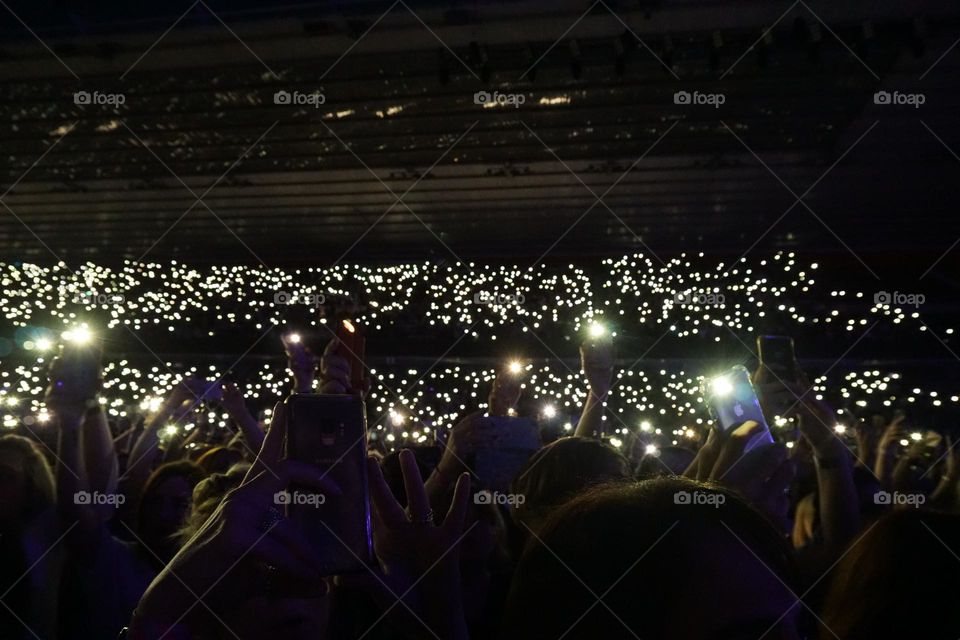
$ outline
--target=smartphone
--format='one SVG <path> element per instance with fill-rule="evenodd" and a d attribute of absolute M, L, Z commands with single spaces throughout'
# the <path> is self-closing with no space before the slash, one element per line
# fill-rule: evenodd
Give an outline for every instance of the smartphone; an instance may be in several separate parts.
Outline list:
<path fill-rule="evenodd" d="M 541 447 L 541 439 L 538 425 L 532 419 L 515 417 L 487 416 L 483 420 L 476 434 L 474 459 L 472 466 L 480 488 L 508 493 L 511 482 L 532 454 Z"/>
<path fill-rule="evenodd" d="M 761 428 L 746 446 L 745 451 L 773 443 L 774 441 L 760 407 L 760 403 L 746 368 L 738 364 L 724 374 L 708 381 L 705 390 L 706 400 L 712 416 L 719 429 L 725 433 L 729 433 L 750 419 L 760 424 Z"/>
<path fill-rule="evenodd" d="M 324 576 L 363 571 L 372 563 L 372 546 L 367 466 L 366 433 L 366 417 L 364 404 L 359 396 L 345 395 L 294 394 L 285 401 L 287 421 L 286 448 L 287 458 L 318 467 L 343 491 L 340 496 L 327 496 L 305 487 L 293 485 L 275 496 L 277 502 L 284 505 L 287 516 L 300 527 L 322 561 Z"/>
<path fill-rule="evenodd" d="M 767 335 L 761 335 L 756 338 L 760 365 L 766 368 L 775 376 L 785 381 L 792 381 L 796 379 L 799 372 L 799 368 L 796 359 L 793 340 L 790 336 Z"/>
<path fill-rule="evenodd" d="M 52 367 L 47 394 L 48 401 L 55 404 L 59 401 L 70 404 L 86 401 L 88 405 L 95 401 L 95 397 L 101 386 L 101 350 L 98 344 L 67 342 L 61 346 L 56 365 Z M 65 381 L 70 380 L 73 388 L 67 388 Z"/>
<path fill-rule="evenodd" d="M 351 389 L 356 392 L 363 390 L 365 371 L 364 359 L 365 351 L 365 340 L 357 322 L 349 319 L 343 319 L 338 323 L 336 334 L 340 344 L 337 350 L 338 354 L 346 359 L 350 365 Z"/>

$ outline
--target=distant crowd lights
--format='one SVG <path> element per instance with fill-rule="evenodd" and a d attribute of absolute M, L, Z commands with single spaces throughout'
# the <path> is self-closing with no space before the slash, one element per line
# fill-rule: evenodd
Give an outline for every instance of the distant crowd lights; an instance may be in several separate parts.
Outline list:
<path fill-rule="evenodd" d="M 85 345 L 123 326 L 136 333 L 148 330 L 191 332 L 202 321 L 208 337 L 226 328 L 248 327 L 253 342 L 269 327 L 285 328 L 284 341 L 297 344 L 303 332 L 324 323 L 313 304 L 322 299 L 362 293 L 364 305 L 354 318 L 370 332 L 392 331 L 400 318 L 419 317 L 427 328 L 452 327 L 496 353 L 498 336 L 509 326 L 530 333 L 550 327 L 574 344 L 583 339 L 617 338 L 615 328 L 648 328 L 655 336 L 664 333 L 686 340 L 699 336 L 718 342 L 725 338 L 741 353 L 736 335 L 749 344 L 759 320 L 776 314 L 781 326 L 823 324 L 849 331 L 878 320 L 890 321 L 899 332 L 932 330 L 948 342 L 955 328 L 920 322 L 918 311 L 875 302 L 873 293 L 823 288 L 814 276 L 820 265 L 801 266 L 793 253 L 781 252 L 768 259 L 710 264 L 702 255 L 676 257 L 663 264 L 642 253 L 603 260 L 597 268 L 539 265 L 535 268 L 427 263 L 373 267 L 349 266 L 288 270 L 253 267 L 214 267 L 203 272 L 175 262 L 169 265 L 127 263 L 119 269 L 84 264 L 73 273 L 64 266 L 0 265 L 0 308 L 8 321 L 23 331 L 22 353 L 0 363 L 0 397 L 7 414 L 2 423 L 10 427 L 24 411 L 39 424 L 50 418 L 40 403 L 49 356 L 59 339 Z M 423 371 L 399 365 L 372 372 L 371 423 L 392 444 L 420 441 L 454 424 L 465 414 L 485 406 L 485 393 L 499 368 L 441 364 Z M 641 365 L 617 371 L 613 389 L 606 399 L 605 429 L 638 430 L 663 444 L 697 438 L 709 422 L 700 393 L 704 373 Z M 105 361 L 103 397 L 106 410 L 114 418 L 155 411 L 181 374 L 215 380 L 228 373 L 203 361 L 183 372 L 144 353 L 142 363 Z M 862 409 L 888 407 L 902 402 L 940 407 L 959 403 L 956 388 L 921 392 L 919 387 L 904 388 L 900 373 L 872 369 L 816 379 L 816 397 L 832 391 L 836 405 Z M 556 359 L 547 363 L 515 358 L 505 364 L 510 375 L 523 375 L 524 397 L 533 401 L 537 416 L 570 433 L 587 394 L 581 373 Z M 238 381 L 251 406 L 266 407 L 290 388 L 279 348 L 278 358 Z M 226 426 L 227 414 L 215 405 L 211 411 L 217 425 Z M 34 331 L 39 324 L 60 328 Z M 774 426 L 786 427 L 788 420 L 777 419 Z M 840 408 L 838 417 L 850 421 Z M 840 422 L 838 435 L 848 428 Z"/>

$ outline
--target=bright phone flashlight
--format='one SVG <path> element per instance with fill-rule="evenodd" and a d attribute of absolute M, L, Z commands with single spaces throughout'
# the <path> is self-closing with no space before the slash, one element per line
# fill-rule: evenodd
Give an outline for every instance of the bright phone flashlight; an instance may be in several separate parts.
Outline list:
<path fill-rule="evenodd" d="M 598 322 L 591 322 L 589 326 L 588 331 L 590 337 L 595 338 L 599 338 L 603 336 L 607 333 L 606 327 L 602 324 Z"/>
<path fill-rule="evenodd" d="M 79 326 L 64 332 L 62 335 L 63 339 L 72 342 L 77 345 L 84 345 L 89 343 L 92 339 L 93 335 L 86 325 L 81 325 Z"/>
<path fill-rule="evenodd" d="M 557 411 L 555 407 L 551 404 L 546 404 L 543 409 L 543 414 L 546 418 L 551 419 L 557 416 Z"/>
<path fill-rule="evenodd" d="M 516 375 L 522 372 L 524 366 L 518 361 L 511 361 L 508 365 L 508 371 L 512 374 Z"/>
<path fill-rule="evenodd" d="M 730 395 L 733 391 L 733 385 L 727 376 L 722 376 L 715 379 L 711 382 L 712 393 L 717 396 L 725 396 Z"/>
<path fill-rule="evenodd" d="M 296 333 L 291 333 L 286 336 L 286 342 L 293 344 L 297 344 L 301 342 L 301 336 Z"/>
<path fill-rule="evenodd" d="M 47 338 L 39 338 L 35 343 L 35 348 L 40 351 L 46 351 L 50 349 L 53 345 L 52 341 Z"/>

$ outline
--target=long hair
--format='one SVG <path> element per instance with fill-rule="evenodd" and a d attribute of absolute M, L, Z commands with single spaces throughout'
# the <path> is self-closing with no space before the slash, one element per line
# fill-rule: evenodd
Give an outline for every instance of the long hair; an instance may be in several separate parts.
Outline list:
<path fill-rule="evenodd" d="M 24 511 L 21 515 L 23 520 L 29 520 L 55 503 L 55 485 L 53 473 L 49 464 L 39 447 L 33 440 L 17 435 L 5 435 L 0 438 L 0 451 L 7 451 L 18 455 L 22 461 L 25 484 Z"/>
<path fill-rule="evenodd" d="M 180 460 L 163 464 L 155 469 L 144 484 L 136 514 L 137 530 L 142 536 L 144 512 L 150 496 L 163 482 L 174 477 L 183 477 L 189 484 L 191 491 L 205 476 L 203 469 L 196 463 L 186 460 Z"/>
<path fill-rule="evenodd" d="M 504 619 L 503 636 L 506 640 L 563 636 L 568 640 L 583 640 L 640 637 L 645 639 L 677 638 L 671 627 L 686 609 L 681 597 L 685 583 L 711 577 L 722 584 L 723 576 L 705 576 L 710 569 L 702 563 L 703 557 L 722 552 L 729 544 L 746 546 L 764 568 L 774 573 L 784 585 L 796 584 L 796 573 L 788 546 L 766 519 L 731 491 L 682 478 L 659 478 L 633 483 L 614 483 L 592 487 L 555 510 L 528 541 L 516 570 Z M 683 500 L 683 496 L 705 491 L 717 497 L 713 506 Z M 603 593 L 603 606 L 588 606 Z"/>
<path fill-rule="evenodd" d="M 960 616 L 957 605 L 960 595 L 957 574 L 960 565 L 955 554 L 960 536 L 960 515 L 915 509 L 903 509 L 887 514 L 853 544 L 838 566 L 825 602 L 822 620 L 831 633 L 823 633 L 823 637 L 839 636 L 847 640 L 886 638 L 955 638 L 960 630 Z"/>

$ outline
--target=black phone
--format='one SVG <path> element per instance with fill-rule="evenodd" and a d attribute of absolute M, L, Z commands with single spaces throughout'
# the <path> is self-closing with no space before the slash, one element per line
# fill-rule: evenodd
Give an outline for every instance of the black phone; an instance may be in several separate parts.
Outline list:
<path fill-rule="evenodd" d="M 284 505 L 288 517 L 300 527 L 321 559 L 325 576 L 361 571 L 372 562 L 372 545 L 367 466 L 366 433 L 366 417 L 364 404 L 358 396 L 345 395 L 295 394 L 285 401 L 287 412 L 286 454 L 289 459 L 316 466 L 341 489 L 341 496 L 327 496 L 305 487 L 293 485 L 276 496 L 276 503 Z"/>
<path fill-rule="evenodd" d="M 94 405 L 96 395 L 100 389 L 102 369 L 101 362 L 101 348 L 97 344 L 89 342 L 80 343 L 68 341 L 61 346 L 60 351 L 51 367 L 49 383 L 46 393 L 47 403 L 53 405 L 86 403 L 88 409 Z M 65 382 L 69 380 L 70 386 Z"/>
<path fill-rule="evenodd" d="M 777 377 L 785 381 L 794 381 L 800 371 L 796 360 L 793 338 L 788 336 L 768 335 L 759 335 L 757 339 L 757 343 L 760 365 L 766 368 Z"/>

